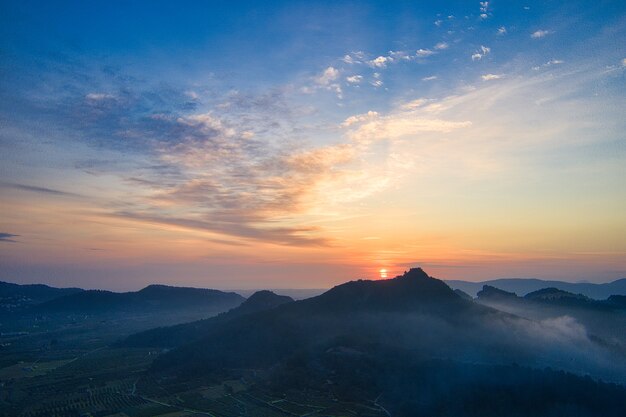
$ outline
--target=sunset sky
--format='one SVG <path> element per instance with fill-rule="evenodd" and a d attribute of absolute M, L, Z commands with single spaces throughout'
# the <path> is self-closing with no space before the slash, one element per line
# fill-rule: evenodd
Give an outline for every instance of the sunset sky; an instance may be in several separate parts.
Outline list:
<path fill-rule="evenodd" d="M 626 277 L 626 3 L 619 1 L 484 1 L 220 2 L 0 2 L 0 281 L 128 290 L 155 283 L 221 288 L 324 288 L 351 279 L 396 275 L 414 265 L 439 278 L 477 280 L 505 277 L 526 277 L 603 282 Z"/>

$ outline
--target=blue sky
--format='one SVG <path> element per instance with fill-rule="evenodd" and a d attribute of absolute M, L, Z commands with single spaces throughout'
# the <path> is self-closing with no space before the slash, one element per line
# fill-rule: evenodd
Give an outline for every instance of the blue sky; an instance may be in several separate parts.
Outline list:
<path fill-rule="evenodd" d="M 608 280 L 626 276 L 625 104 L 626 8 L 620 1 L 588 2 L 397 2 L 378 2 L 101 2 L 2 2 L 0 22 L 0 171 L 1 179 L 0 260 L 6 267 L 0 279 L 133 289 L 153 280 L 206 286 L 237 287 L 282 286 L 323 287 L 356 276 L 375 276 L 382 267 L 394 273 L 412 265 L 425 265 L 440 277 L 478 279 L 505 276 L 539 276 L 564 279 Z M 304 271 L 300 280 L 292 283 L 293 270 Z"/>

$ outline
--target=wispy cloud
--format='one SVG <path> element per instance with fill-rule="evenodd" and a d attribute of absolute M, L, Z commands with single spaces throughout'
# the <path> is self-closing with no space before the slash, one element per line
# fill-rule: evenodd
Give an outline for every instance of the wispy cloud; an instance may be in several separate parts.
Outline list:
<path fill-rule="evenodd" d="M 480 18 L 482 19 L 486 19 L 488 18 L 490 14 L 489 9 L 489 1 L 481 1 L 480 3 L 479 1 L 480 8 L 479 6 L 480 14 Z"/>
<path fill-rule="evenodd" d="M 50 194 L 48 195 L 64 196 L 79 197 L 80 195 L 75 193 L 63 191 L 55 189 L 44 187 L 28 185 L 24 184 L 12 183 L 0 183 L 0 186 L 3 186 L 19 190 L 37 193 Z"/>
<path fill-rule="evenodd" d="M 565 61 L 557 59 L 553 59 L 549 61 L 548 61 L 543 64 L 542 65 L 533 67 L 533 70 L 538 70 L 542 68 L 554 66 L 563 64 Z"/>
<path fill-rule="evenodd" d="M 353 116 L 345 120 L 343 126 L 353 128 L 347 133 L 351 140 L 361 143 L 369 143 L 373 141 L 395 139 L 416 135 L 423 132 L 434 132 L 447 133 L 460 128 L 471 126 L 471 121 L 455 121 L 432 117 L 429 113 L 436 107 L 422 106 L 427 102 L 419 99 L 403 105 L 397 110 L 387 115 L 383 116 L 371 111 L 366 114 Z M 421 110 L 416 111 L 417 107 Z"/>
<path fill-rule="evenodd" d="M 503 77 L 501 74 L 493 74 L 489 73 L 491 74 L 485 74 L 481 76 L 481 79 L 484 81 L 488 81 L 500 79 Z"/>
<path fill-rule="evenodd" d="M 351 84 L 358 84 L 362 82 L 363 78 L 363 76 L 359 75 L 354 75 L 346 77 L 346 81 Z"/>
<path fill-rule="evenodd" d="M 435 52 L 429 49 L 425 49 L 421 48 L 423 49 L 418 49 L 416 52 L 416 56 L 419 58 L 423 58 L 428 57 L 434 54 L 435 54 Z"/>
<path fill-rule="evenodd" d="M 538 39 L 546 37 L 546 36 L 551 34 L 554 32 L 547 30 L 538 30 L 530 34 L 530 37 L 533 39 Z"/>
<path fill-rule="evenodd" d="M 471 56 L 472 61 L 476 61 L 480 60 L 491 52 L 491 48 L 481 45 L 479 50 L 477 51 L 473 54 Z"/>
<path fill-rule="evenodd" d="M 364 52 L 360 51 L 356 51 L 358 52 L 352 52 L 343 56 L 341 60 L 342 61 L 347 64 L 361 64 L 365 60 L 365 56 Z"/>
<path fill-rule="evenodd" d="M 319 85 L 326 86 L 337 79 L 340 74 L 339 70 L 331 66 L 327 67 L 319 76 L 317 76 L 315 80 Z"/>
<path fill-rule="evenodd" d="M 369 61 L 369 65 L 376 68 L 386 68 L 390 60 L 391 59 L 385 56 L 379 56 L 374 59 Z"/>
<path fill-rule="evenodd" d="M 16 237 L 19 237 L 19 235 L 9 233 L 1 232 L 0 233 L 0 242 L 5 242 L 14 243 L 17 241 L 12 238 Z"/>

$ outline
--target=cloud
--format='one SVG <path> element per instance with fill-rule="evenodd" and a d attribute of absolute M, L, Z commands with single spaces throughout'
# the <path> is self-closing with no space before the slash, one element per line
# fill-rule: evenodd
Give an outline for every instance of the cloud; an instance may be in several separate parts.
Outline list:
<path fill-rule="evenodd" d="M 348 127 L 356 123 L 359 123 L 365 121 L 374 119 L 378 117 L 380 113 L 373 111 L 368 111 L 367 113 L 355 115 L 351 116 L 344 120 L 342 124 L 343 127 Z"/>
<path fill-rule="evenodd" d="M 626 67 L 626 58 L 623 58 L 621 62 L 622 66 Z"/>
<path fill-rule="evenodd" d="M 49 188 L 45 187 L 34 186 L 22 184 L 12 183 L 3 183 L 5 184 L 0 183 L 0 185 L 20 190 L 38 193 L 42 193 L 51 195 L 62 196 L 71 196 L 76 197 L 81 196 L 75 193 L 67 192 Z"/>
<path fill-rule="evenodd" d="M 386 68 L 386 67 L 390 60 L 388 57 L 382 56 L 378 56 L 378 57 L 370 61 L 369 62 L 370 66 L 377 68 Z"/>
<path fill-rule="evenodd" d="M 499 35 L 503 35 L 507 34 L 507 30 L 505 26 L 502 26 L 498 28 L 497 33 Z"/>
<path fill-rule="evenodd" d="M 364 52 L 360 51 L 356 51 L 358 52 L 352 52 L 343 56 L 345 57 L 341 58 L 341 59 L 344 63 L 352 65 L 355 64 L 361 64 L 365 60 L 365 56 Z"/>
<path fill-rule="evenodd" d="M 303 92 L 309 94 L 320 88 L 335 92 L 338 98 L 341 99 L 343 98 L 343 92 L 340 84 L 336 82 L 340 75 L 340 70 L 337 69 L 329 65 L 322 73 L 316 77 L 314 79 L 317 86 L 312 88 L 308 87 L 304 87 L 300 90 Z"/>
<path fill-rule="evenodd" d="M 88 100 L 95 101 L 100 101 L 109 99 L 113 99 L 115 98 L 113 95 L 104 93 L 89 93 L 84 97 Z"/>
<path fill-rule="evenodd" d="M 434 49 L 439 50 L 444 50 L 448 48 L 449 46 L 449 44 L 445 42 L 438 42 L 434 47 Z"/>
<path fill-rule="evenodd" d="M 418 49 L 416 52 L 416 57 L 420 58 L 424 58 L 432 55 L 436 53 L 435 52 L 429 49 Z"/>
<path fill-rule="evenodd" d="M 413 100 L 401 105 L 401 109 L 412 110 L 421 107 L 429 103 L 431 101 L 430 100 L 422 98 L 418 98 L 418 99 Z"/>
<path fill-rule="evenodd" d="M 112 217 L 136 221 L 153 224 L 172 226 L 195 230 L 201 230 L 243 238 L 283 245 L 296 246 L 325 246 L 329 244 L 328 240 L 320 237 L 308 236 L 311 233 L 317 230 L 312 227 L 274 227 L 260 228 L 251 226 L 249 223 L 242 223 L 230 221 L 216 221 L 186 218 L 179 218 L 171 216 L 161 216 L 138 212 L 117 212 L 109 214 Z"/>
<path fill-rule="evenodd" d="M 531 33 L 530 37 L 533 39 L 539 39 L 544 37 L 554 32 L 547 30 L 538 30 L 532 33 Z"/>
<path fill-rule="evenodd" d="M 189 90 L 184 92 L 184 94 L 192 100 L 198 100 L 199 98 L 199 94 L 196 92 L 192 90 Z"/>
<path fill-rule="evenodd" d="M 345 120 L 342 126 L 351 129 L 347 134 L 350 139 L 359 143 L 368 143 L 381 140 L 391 140 L 418 135 L 424 132 L 431 132 L 448 133 L 454 130 L 471 126 L 471 121 L 454 121 L 437 118 L 429 115 L 433 108 L 425 105 L 430 101 L 425 99 L 416 99 L 400 105 L 397 110 L 383 116 L 376 112 L 370 112 L 363 114 L 352 116 Z"/>
<path fill-rule="evenodd" d="M 11 238 L 18 237 L 20 236 L 18 235 L 9 233 L 1 232 L 0 233 L 0 242 L 6 242 L 15 243 L 16 241 Z"/>
<path fill-rule="evenodd" d="M 336 80 L 340 76 L 339 70 L 331 66 L 327 67 L 320 75 L 315 78 L 315 80 L 318 84 L 322 86 L 328 86 L 331 82 Z"/>
<path fill-rule="evenodd" d="M 489 2 L 487 1 L 481 1 L 480 3 L 479 1 L 480 8 L 479 6 L 480 14 L 480 18 L 483 19 L 487 19 L 489 16 L 489 12 L 488 10 L 489 6 Z"/>
<path fill-rule="evenodd" d="M 359 75 L 352 75 L 354 76 L 350 76 L 346 77 L 346 81 L 351 84 L 358 84 L 363 81 L 363 76 Z"/>
<path fill-rule="evenodd" d="M 556 65 L 560 65 L 564 63 L 564 61 L 563 60 L 553 59 L 539 66 L 536 66 L 531 69 L 536 70 L 538 70 L 542 68 L 548 67 Z"/>
<path fill-rule="evenodd" d="M 491 52 L 491 48 L 481 45 L 479 50 L 473 54 L 471 56 L 472 61 L 475 61 L 480 60 Z"/>
<path fill-rule="evenodd" d="M 486 74 L 481 76 L 481 79 L 484 81 L 488 81 L 500 79 L 504 76 L 497 74 L 493 74 L 489 73 L 491 74 Z"/>
<path fill-rule="evenodd" d="M 133 183 L 137 193 L 125 201 L 123 209 L 110 212 L 110 216 L 156 225 L 174 227 L 292 246 L 327 245 L 328 241 L 320 237 L 318 228 L 303 225 L 293 226 L 287 219 L 306 212 L 316 205 L 324 195 L 331 195 L 340 187 L 341 197 L 333 195 L 334 200 L 357 198 L 375 190 L 376 180 L 369 178 L 367 187 L 360 183 L 364 181 L 362 173 L 347 168 L 358 155 L 358 151 L 351 143 L 315 147 L 268 141 L 265 134 L 254 135 L 247 129 L 212 112 L 157 118 L 161 132 L 170 132 L 167 140 L 156 140 L 152 151 L 158 171 L 148 173 Z M 175 177 L 163 173 L 164 169 L 176 172 Z"/>
<path fill-rule="evenodd" d="M 438 77 L 434 75 L 430 76 L 429 76 L 422 78 L 422 81 L 432 81 L 437 79 Z"/>

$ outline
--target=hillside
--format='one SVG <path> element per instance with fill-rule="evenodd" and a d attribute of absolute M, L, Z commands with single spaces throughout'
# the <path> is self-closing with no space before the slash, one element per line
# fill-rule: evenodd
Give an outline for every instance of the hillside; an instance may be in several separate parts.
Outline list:
<path fill-rule="evenodd" d="M 317 297 L 288 303 L 266 310 L 222 321 L 214 320 L 212 325 L 197 329 L 203 335 L 158 357 L 152 365 L 150 379 L 166 380 L 177 386 L 199 379 L 235 375 L 242 369 L 254 369 L 258 383 L 278 394 L 290 390 L 333 392 L 333 396 L 348 401 L 376 398 L 385 408 L 398 415 L 412 415 L 409 411 L 419 404 L 425 415 L 550 415 L 565 404 L 580 415 L 591 416 L 596 409 L 602 409 L 604 415 L 618 416 L 624 401 L 590 396 L 580 398 L 570 392 L 579 389 L 600 389 L 596 382 L 560 372 L 537 370 L 547 367 L 591 374 L 598 378 L 626 381 L 625 367 L 600 365 L 614 354 L 591 340 L 567 330 L 560 333 L 551 325 L 527 320 L 480 305 L 457 294 L 442 281 L 432 278 L 420 269 L 413 269 L 397 278 L 375 281 L 352 281 L 338 286 Z M 537 389 L 537 379 L 552 381 Z M 441 407 L 450 407 L 449 412 L 440 414 Z M 550 397 L 542 396 L 543 391 L 552 393 Z M 554 390 L 552 383 L 565 389 Z M 506 406 L 498 399 L 507 398 Z M 475 407 L 470 414 L 467 407 Z M 551 332 L 550 340 L 544 336 Z"/>
<path fill-rule="evenodd" d="M 245 299 L 238 294 L 230 292 L 223 292 L 218 290 L 168 286 L 162 285 L 151 285 L 141 290 L 134 292 L 117 293 L 103 290 L 89 290 L 56 298 L 36 306 L 31 309 L 39 313 L 74 313 L 87 314 L 133 312 L 156 312 L 180 309 L 202 308 L 223 310 L 235 307 L 242 303 Z"/>
<path fill-rule="evenodd" d="M 25 307 L 41 303 L 63 296 L 81 292 L 84 290 L 77 288 L 57 288 L 42 284 L 27 284 L 23 285 L 0 281 L 0 310 L 5 310 L 9 311 L 21 309 Z"/>
<path fill-rule="evenodd" d="M 256 292 L 240 305 L 226 312 L 212 318 L 166 327 L 161 327 L 134 334 L 118 344 L 119 346 L 136 347 L 160 347 L 169 348 L 174 347 L 200 339 L 215 326 L 241 316 L 271 309 L 284 304 L 295 301 L 290 297 L 277 295 L 270 291 L 265 290 Z"/>
<path fill-rule="evenodd" d="M 487 285 L 523 296 L 531 292 L 546 288 L 554 288 L 577 294 L 582 294 L 588 297 L 596 299 L 605 299 L 612 295 L 626 295 L 626 278 L 617 280 L 609 283 L 596 284 L 592 283 L 575 283 L 560 281 L 543 280 L 537 279 L 514 278 L 510 279 L 499 279 L 487 281 L 474 282 L 458 280 L 446 280 L 446 283 L 454 289 L 459 289 L 475 297 L 485 284 Z"/>

